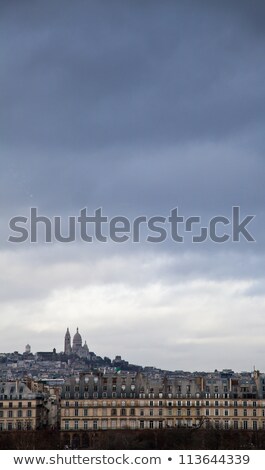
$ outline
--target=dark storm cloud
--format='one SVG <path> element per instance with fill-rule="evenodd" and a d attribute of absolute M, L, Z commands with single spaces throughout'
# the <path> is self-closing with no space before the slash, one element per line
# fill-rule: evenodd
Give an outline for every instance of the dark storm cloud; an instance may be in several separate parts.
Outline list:
<path fill-rule="evenodd" d="M 262 175 L 264 171 L 263 143 L 265 83 L 264 38 L 261 25 L 264 4 L 256 1 L 251 8 L 248 2 L 178 2 L 140 1 L 27 2 L 2 2 L 0 42 L 2 51 L 3 72 L 1 76 L 1 116 L 2 144 L 1 201 L 5 200 L 5 210 L 39 204 L 43 210 L 69 211 L 81 205 L 110 205 L 114 210 L 124 208 L 136 212 L 142 210 L 155 211 L 181 203 L 191 208 L 196 202 L 200 209 L 221 209 L 242 203 L 257 207 L 264 196 Z"/>
<path fill-rule="evenodd" d="M 5 65 L 1 88 L 4 92 L 2 107 L 3 143 L 25 146 L 38 152 L 39 146 L 46 149 L 70 149 L 73 153 L 81 149 L 86 151 L 115 144 L 174 143 L 188 140 L 221 139 L 263 123 L 264 74 L 264 39 L 259 32 L 253 33 L 252 20 L 260 17 L 261 4 L 255 2 L 248 23 L 244 16 L 244 9 L 251 10 L 244 2 L 232 2 L 233 8 L 225 1 L 221 9 L 216 2 L 110 2 L 11 2 L 3 11 L 1 41 Z"/>

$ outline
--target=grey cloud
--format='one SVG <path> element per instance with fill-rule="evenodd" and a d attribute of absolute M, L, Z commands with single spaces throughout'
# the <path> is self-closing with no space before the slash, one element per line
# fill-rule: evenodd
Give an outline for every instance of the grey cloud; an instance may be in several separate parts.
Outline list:
<path fill-rule="evenodd" d="M 249 327 L 249 314 L 255 309 L 255 320 L 262 331 L 265 226 L 264 199 L 264 98 L 265 92 L 264 39 L 264 2 L 189 0 L 184 2 L 136 1 L 10 1 L 1 2 L 0 39 L 3 70 L 0 81 L 1 116 L 0 179 L 0 238 L 2 326 L 7 343 L 22 345 L 30 340 L 27 335 L 34 337 L 34 347 L 59 347 L 60 323 L 75 316 L 95 334 L 93 338 L 100 354 L 114 353 L 114 345 L 98 331 L 113 317 L 117 332 L 112 328 L 113 342 L 122 333 L 126 335 L 126 343 L 120 345 L 122 354 L 137 362 L 159 363 L 173 368 L 250 367 L 240 347 Z M 9 217 L 26 214 L 30 206 L 38 207 L 42 215 L 75 215 L 85 205 L 92 211 L 101 205 L 108 216 L 168 215 L 169 210 L 178 205 L 184 216 L 201 215 L 204 221 L 217 214 L 229 216 L 232 205 L 240 205 L 244 214 L 256 214 L 253 230 L 258 243 L 217 246 L 207 243 L 201 246 L 165 244 L 154 247 L 125 245 L 89 246 L 77 243 L 71 247 L 51 246 L 10 247 L 6 242 Z M 227 348 L 227 314 L 236 323 L 241 319 L 235 344 Z M 205 331 L 189 327 L 187 317 L 191 314 L 195 325 L 197 303 Z M 216 329 L 210 327 L 220 308 L 213 302 L 216 295 L 222 303 L 222 291 L 224 299 L 220 313 L 219 337 Z M 135 340 L 134 310 L 141 311 L 142 333 Z M 258 344 L 252 351 L 263 366 L 261 341 L 258 337 Z M 10 336 L 10 325 L 17 321 L 22 325 L 16 336 Z M 85 311 L 88 299 L 93 301 L 98 314 Z M 142 342 L 151 323 L 152 331 L 145 347 Z M 127 323 L 120 326 L 124 308 Z M 192 291 L 191 300 L 186 296 L 188 285 Z M 185 316 L 185 326 L 178 321 L 181 314 Z M 182 300 L 179 308 L 173 303 Z M 125 331 L 128 323 L 132 331 Z M 206 301 L 203 309 L 203 291 Z"/>
<path fill-rule="evenodd" d="M 9 144 L 15 139 L 20 144 L 35 148 L 41 147 L 68 148 L 73 152 L 80 148 L 89 150 L 118 142 L 143 143 L 151 139 L 153 143 L 221 138 L 246 129 L 263 120 L 261 98 L 264 94 L 264 72 L 262 39 L 251 34 L 239 17 L 227 17 L 225 8 L 209 9 L 208 1 L 198 7 L 197 2 L 187 2 L 185 8 L 181 3 L 169 4 L 147 3 L 144 7 L 127 2 L 115 2 L 110 6 L 105 2 L 80 3 L 78 8 L 69 2 L 58 3 L 54 8 L 47 2 L 36 7 L 9 9 L 3 19 L 4 23 L 2 37 L 7 57 L 7 66 L 3 79 L 5 113 L 3 122 L 4 140 Z M 17 22 L 17 32 L 12 29 L 12 21 Z M 10 41 L 10 24 L 13 35 Z M 63 13 L 58 5 L 64 5 Z"/>

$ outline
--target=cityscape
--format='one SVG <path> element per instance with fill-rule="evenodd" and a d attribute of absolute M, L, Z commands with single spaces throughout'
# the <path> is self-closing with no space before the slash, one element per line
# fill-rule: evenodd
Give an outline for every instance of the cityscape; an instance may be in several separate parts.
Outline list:
<path fill-rule="evenodd" d="M 265 374 L 257 370 L 236 372 L 231 369 L 191 372 L 181 370 L 169 371 L 148 366 L 131 364 L 117 355 L 114 359 L 100 357 L 90 350 L 77 328 L 72 340 L 68 327 L 63 341 L 64 351 L 57 353 L 55 349 L 33 353 L 28 343 L 23 353 L 0 353 L 0 432 L 39 431 L 49 429 L 60 433 L 61 444 L 66 448 L 89 446 L 89 432 L 95 433 L 103 431 L 133 431 L 181 429 L 206 429 L 244 431 L 265 431 Z"/>
<path fill-rule="evenodd" d="M 265 310 L 265 142 L 264 138 L 265 118 L 265 2 L 261 0 L 184 1 L 94 0 L 74 2 L 70 0 L 18 1 L 1 1 L 0 28 L 1 59 L 0 90 L 1 107 L 0 136 L 0 449 L 111 449 L 265 449 L 265 358 L 264 354 Z"/>

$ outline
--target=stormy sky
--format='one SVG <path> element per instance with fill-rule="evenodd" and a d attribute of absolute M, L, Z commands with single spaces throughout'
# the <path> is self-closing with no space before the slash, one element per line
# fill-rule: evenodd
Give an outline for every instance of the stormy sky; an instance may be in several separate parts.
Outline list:
<path fill-rule="evenodd" d="M 265 271 L 265 186 L 264 134 L 265 120 L 265 5 L 263 1 L 225 0 L 165 0 L 79 0 L 75 2 L 66 0 L 0 0 L 0 51 L 1 63 L 0 86 L 0 296 L 1 334 L 0 351 L 22 351 L 28 342 L 34 350 L 63 350 L 63 339 L 67 326 L 73 335 L 77 326 L 91 350 L 102 356 L 113 357 L 118 354 L 133 363 L 158 366 L 166 369 L 207 370 L 230 368 L 240 371 L 256 367 L 265 372 Z M 42 229 L 37 243 L 13 243 L 7 240 L 12 233 L 9 220 L 17 216 L 29 217 L 31 207 L 38 207 L 38 213 L 48 217 L 61 216 L 66 235 L 68 217 L 77 216 L 83 207 L 92 215 L 99 206 L 107 217 L 124 216 L 131 221 L 139 215 L 169 217 L 171 209 L 178 207 L 182 217 L 199 216 L 206 227 L 212 217 L 223 216 L 231 220 L 232 206 L 240 207 L 241 220 L 248 215 L 255 215 L 248 228 L 256 242 L 249 242 L 241 235 L 239 241 L 192 243 L 192 233 L 185 233 L 183 244 L 169 239 L 161 243 L 147 243 L 144 229 L 139 243 L 85 242 L 78 238 L 72 243 L 44 243 Z M 218 225 L 218 236 L 232 229 Z"/>

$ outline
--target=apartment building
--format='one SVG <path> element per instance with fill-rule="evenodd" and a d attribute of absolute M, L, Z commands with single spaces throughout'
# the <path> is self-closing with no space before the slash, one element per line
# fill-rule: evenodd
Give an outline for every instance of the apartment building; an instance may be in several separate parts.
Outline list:
<path fill-rule="evenodd" d="M 212 374 L 201 376 L 163 378 L 151 379 L 140 373 L 110 374 L 97 373 L 85 374 L 67 381 L 63 386 L 61 400 L 61 415 L 60 419 L 62 431 L 80 431 L 116 429 L 158 429 L 178 427 L 205 427 L 209 426 L 226 429 L 252 430 L 265 429 L 265 378 L 258 373 L 242 376 L 237 374 L 224 377 Z"/>
<path fill-rule="evenodd" d="M 38 392 L 34 392 L 24 383 L 20 381 L 14 382 L 0 382 L 0 431 L 29 430 L 36 430 L 41 428 L 47 424 L 47 410 L 44 404 L 44 395 Z"/>

